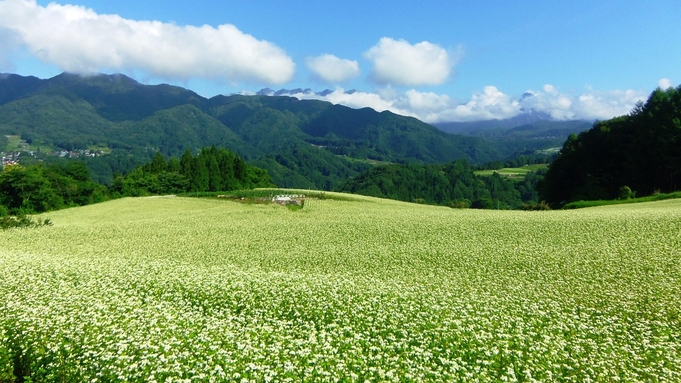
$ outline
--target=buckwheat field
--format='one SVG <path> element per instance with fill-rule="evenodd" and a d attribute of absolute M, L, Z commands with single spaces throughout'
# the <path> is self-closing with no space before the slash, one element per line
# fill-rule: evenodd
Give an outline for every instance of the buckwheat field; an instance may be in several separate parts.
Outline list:
<path fill-rule="evenodd" d="M 459 210 L 367 198 L 309 200 L 299 211 L 272 204 L 245 204 L 226 200 L 164 197 L 125 199 L 49 213 L 53 226 L 0 231 L 0 382 L 217 382 L 454 381 L 681 382 L 681 200 L 676 200 L 575 210 L 538 212 Z"/>

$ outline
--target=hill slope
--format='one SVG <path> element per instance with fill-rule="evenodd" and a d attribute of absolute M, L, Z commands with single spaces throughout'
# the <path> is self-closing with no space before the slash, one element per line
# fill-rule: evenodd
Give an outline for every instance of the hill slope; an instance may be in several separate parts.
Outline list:
<path fill-rule="evenodd" d="M 681 201 L 675 201 L 568 211 L 532 212 L 456 210 L 355 196 L 352 201 L 314 200 L 296 212 L 282 206 L 184 198 L 131 198 L 50 213 L 54 226 L 3 232 L 0 238 L 0 329 L 0 379 L 13 382 L 9 374 L 21 374 L 24 381 L 92 381 L 206 380 L 209 374 L 220 379 L 280 380 L 334 382 L 356 375 L 358 380 L 478 381 L 493 382 L 529 377 L 540 382 L 557 378 L 573 381 L 601 380 L 654 381 L 666 376 L 671 381 L 681 374 L 679 303 L 681 299 L 678 238 L 681 227 Z"/>

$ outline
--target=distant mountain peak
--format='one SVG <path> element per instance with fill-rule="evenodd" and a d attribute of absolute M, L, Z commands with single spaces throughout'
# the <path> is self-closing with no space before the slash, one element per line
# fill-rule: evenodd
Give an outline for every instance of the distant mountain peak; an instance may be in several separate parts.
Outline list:
<path fill-rule="evenodd" d="M 523 100 L 532 97 L 534 97 L 534 94 L 529 92 L 526 92 L 522 94 L 519 100 Z"/>
<path fill-rule="evenodd" d="M 256 95 L 265 96 L 289 96 L 300 95 L 300 94 L 308 96 L 317 95 L 315 96 L 325 97 L 337 91 L 328 89 L 326 89 L 320 92 L 316 92 L 309 88 L 281 89 L 276 91 L 270 88 L 264 88 L 257 92 L 256 91 Z M 353 89 L 343 93 L 348 94 L 352 94 L 357 91 Z"/>
<path fill-rule="evenodd" d="M 74 85 L 104 88 L 108 88 L 114 84 L 116 87 L 135 88 L 143 85 L 132 78 L 120 73 L 114 74 L 103 74 L 99 73 L 95 74 L 79 74 L 64 72 L 47 80 L 48 83 L 59 86 L 68 85 Z"/>

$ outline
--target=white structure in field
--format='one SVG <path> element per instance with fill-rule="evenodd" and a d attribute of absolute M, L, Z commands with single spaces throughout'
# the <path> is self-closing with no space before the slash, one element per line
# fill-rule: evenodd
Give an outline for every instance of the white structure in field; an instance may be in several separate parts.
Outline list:
<path fill-rule="evenodd" d="M 305 200 L 305 195 L 301 194 L 292 194 L 290 195 L 276 195 L 272 198 L 272 202 L 275 203 L 284 205 L 289 204 L 293 204 L 298 205 L 304 198 Z"/>

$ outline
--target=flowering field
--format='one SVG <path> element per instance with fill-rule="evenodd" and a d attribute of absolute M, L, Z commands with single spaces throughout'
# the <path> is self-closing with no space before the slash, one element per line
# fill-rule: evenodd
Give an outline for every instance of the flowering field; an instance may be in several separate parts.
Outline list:
<path fill-rule="evenodd" d="M 355 201 L 313 200 L 296 212 L 282 206 L 179 197 L 125 199 L 49 213 L 54 226 L 0 231 L 0 381 L 8 383 L 21 376 L 37 382 L 341 381 L 681 381 L 681 200 L 564 211 L 535 212 L 458 210 L 359 197 Z"/>

